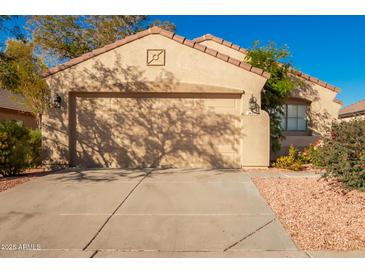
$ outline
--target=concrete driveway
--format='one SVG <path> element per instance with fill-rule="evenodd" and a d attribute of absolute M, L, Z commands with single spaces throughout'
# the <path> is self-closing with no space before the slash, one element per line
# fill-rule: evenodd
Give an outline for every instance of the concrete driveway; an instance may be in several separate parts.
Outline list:
<path fill-rule="evenodd" d="M 298 251 L 269 208 L 246 173 L 238 170 L 199 170 L 195 169 L 133 170 L 106 169 L 101 170 L 65 171 L 46 176 L 16 187 L 0 194 L 0 231 L 1 257 L 255 257 L 300 256 L 305 255 Z M 9 252 L 5 249 L 16 249 Z"/>

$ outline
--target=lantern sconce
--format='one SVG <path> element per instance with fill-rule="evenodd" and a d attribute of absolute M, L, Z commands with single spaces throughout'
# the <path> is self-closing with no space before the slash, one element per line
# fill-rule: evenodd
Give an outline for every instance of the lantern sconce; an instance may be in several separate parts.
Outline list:
<path fill-rule="evenodd" d="M 251 113 L 258 114 L 260 113 L 260 108 L 258 104 L 257 103 L 257 98 L 252 95 L 250 99 L 249 100 L 249 108 Z"/>
<path fill-rule="evenodd" d="M 56 94 L 53 101 L 54 108 L 61 108 L 62 100 L 61 96 L 60 96 L 57 94 Z"/>

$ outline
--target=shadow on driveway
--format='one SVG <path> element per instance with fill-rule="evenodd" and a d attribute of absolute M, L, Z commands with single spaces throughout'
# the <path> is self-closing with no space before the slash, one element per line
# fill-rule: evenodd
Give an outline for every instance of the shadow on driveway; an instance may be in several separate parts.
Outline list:
<path fill-rule="evenodd" d="M 43 258 L 53 254 L 66 257 L 78 254 L 82 256 L 93 256 L 115 252 L 120 255 L 143 251 L 164 252 L 178 254 L 178 252 L 214 252 L 218 253 L 274 250 L 286 252 L 296 250 L 295 246 L 259 193 L 247 174 L 239 170 L 167 169 L 122 170 L 118 169 L 97 169 L 93 170 L 75 170 L 64 172 L 59 172 L 43 177 L 0 194 L 0 242 L 18 245 L 30 243 L 37 244 L 42 249 L 37 254 Z M 9 257 L 18 254 L 26 257 L 24 251 L 1 251 L 0 256 Z M 75 253 L 67 255 L 68 250 Z M 56 250 L 63 252 L 56 254 Z"/>

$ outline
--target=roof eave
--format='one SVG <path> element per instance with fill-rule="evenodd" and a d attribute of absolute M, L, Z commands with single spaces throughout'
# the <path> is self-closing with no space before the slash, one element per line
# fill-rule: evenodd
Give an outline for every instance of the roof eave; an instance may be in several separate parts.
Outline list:
<path fill-rule="evenodd" d="M 269 80 L 271 74 L 259 68 L 254 67 L 249 64 L 221 53 L 217 51 L 202 45 L 197 42 L 189 40 L 172 32 L 163 29 L 158 27 L 153 27 L 148 29 L 126 37 L 111 44 L 105 46 L 101 48 L 96 49 L 79 57 L 72 59 L 67 62 L 49 69 L 40 75 L 44 78 L 46 78 L 54 74 L 69 68 L 90 59 L 94 57 L 107 52 L 121 46 L 151 34 L 159 34 L 175 41 L 184 45 L 195 49 L 210 55 L 231 64 L 261 76 Z"/>
<path fill-rule="evenodd" d="M 206 34 L 202 36 L 194 39 L 192 41 L 199 43 L 206 41 L 213 41 L 217 43 L 233 49 L 238 51 L 244 54 L 248 54 L 248 50 L 223 39 L 215 36 L 211 34 Z M 294 70 L 291 72 L 295 75 L 308 81 L 319 85 L 334 92 L 339 93 L 340 89 L 336 87 L 309 75 L 297 70 Z"/>

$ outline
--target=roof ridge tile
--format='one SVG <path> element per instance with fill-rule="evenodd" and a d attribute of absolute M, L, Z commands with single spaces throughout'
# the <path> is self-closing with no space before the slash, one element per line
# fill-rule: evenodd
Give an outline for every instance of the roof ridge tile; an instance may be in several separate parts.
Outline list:
<path fill-rule="evenodd" d="M 211 40 L 228 47 L 240 52 L 244 54 L 248 54 L 248 50 L 223 39 L 215 36 L 211 34 L 206 34 L 204 35 L 196 38 L 192 40 L 198 43 L 200 43 L 204 41 Z M 337 93 L 340 92 L 340 89 L 316 78 L 297 70 L 292 69 L 292 73 L 294 74 L 309 81 L 317 84 L 328 89 Z M 222 41 L 223 42 L 218 42 L 218 41 Z"/>
<path fill-rule="evenodd" d="M 73 66 L 94 57 L 109 51 L 123 45 L 149 35 L 154 34 L 159 34 L 163 36 L 171 39 L 177 42 L 208 54 L 219 59 L 236 66 L 259 75 L 267 79 L 270 78 L 270 73 L 265 72 L 261 69 L 253 67 L 245 62 L 232 58 L 213 49 L 207 47 L 200 44 L 194 40 L 189 40 L 184 37 L 177 34 L 161 28 L 156 26 L 154 26 L 146 30 L 127 36 L 120 40 L 115 41 L 115 42 L 94 50 L 72 59 L 64 63 L 48 69 L 46 72 L 42 73 L 42 77 L 46 77 Z M 227 41 L 225 43 L 232 46 L 233 44 Z M 219 38 L 221 40 L 224 44 L 224 40 Z M 208 35 L 208 37 L 212 36 L 213 35 Z"/>
<path fill-rule="evenodd" d="M 333 101 L 343 106 L 344 105 L 343 101 L 339 100 L 338 98 L 334 98 Z"/>

